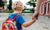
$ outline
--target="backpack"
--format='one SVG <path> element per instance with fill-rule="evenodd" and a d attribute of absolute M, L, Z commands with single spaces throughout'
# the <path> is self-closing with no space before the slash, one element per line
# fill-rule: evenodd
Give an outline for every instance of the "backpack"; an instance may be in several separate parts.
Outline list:
<path fill-rule="evenodd" d="M 17 23 L 15 21 L 16 17 L 20 14 L 18 14 L 12 19 L 11 20 L 9 16 L 8 20 L 7 18 L 5 22 L 3 22 L 2 26 L 2 30 L 18 30 L 17 26 L 16 25 Z"/>

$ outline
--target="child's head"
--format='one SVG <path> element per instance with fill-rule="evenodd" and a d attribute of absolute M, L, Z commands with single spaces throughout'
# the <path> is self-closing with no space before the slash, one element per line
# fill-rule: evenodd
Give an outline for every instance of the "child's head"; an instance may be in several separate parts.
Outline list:
<path fill-rule="evenodd" d="M 18 12 L 21 13 L 24 8 L 23 4 L 19 1 L 17 1 L 12 4 L 12 8 L 13 10 Z"/>

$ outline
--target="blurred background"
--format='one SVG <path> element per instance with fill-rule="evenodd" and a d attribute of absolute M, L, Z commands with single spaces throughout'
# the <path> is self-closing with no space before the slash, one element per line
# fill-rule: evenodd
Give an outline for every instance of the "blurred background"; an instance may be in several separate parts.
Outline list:
<path fill-rule="evenodd" d="M 0 0 L 0 30 L 2 30 L 2 23 L 5 22 L 5 19 L 8 18 L 9 15 L 11 14 L 12 12 L 15 12 L 12 10 L 12 3 L 16 1 L 21 1 L 23 4 L 24 5 L 24 8 L 22 12 L 22 15 L 23 15 L 24 19 L 26 20 L 27 23 L 27 22 L 32 20 L 32 16 L 33 16 L 34 12 L 36 9 L 37 0 Z M 50 0 L 44 0 L 42 1 L 42 4 L 45 4 L 43 9 L 43 5 L 42 6 L 41 5 L 39 9 L 40 9 L 39 13 L 40 13 L 37 21 L 33 24 L 30 26 L 26 28 L 23 27 L 23 30 L 50 30 L 50 11 L 49 10 L 50 10 Z M 49 2 L 49 3 L 46 4 L 46 2 Z M 47 5 L 47 8 L 46 8 L 46 5 Z M 47 8 L 49 8 L 47 9 Z M 48 10 L 46 11 L 46 10 Z M 46 14 L 47 14 L 47 15 Z"/>
<path fill-rule="evenodd" d="M 24 11 L 23 9 L 22 13 L 34 13 L 35 7 L 36 9 L 36 5 L 37 1 L 36 3 L 37 0 L 0 0 L 0 11 L 1 13 L 5 12 L 8 13 L 12 13 L 13 12 L 12 7 L 12 3 L 16 1 L 21 1 L 22 2 L 24 6 Z"/>

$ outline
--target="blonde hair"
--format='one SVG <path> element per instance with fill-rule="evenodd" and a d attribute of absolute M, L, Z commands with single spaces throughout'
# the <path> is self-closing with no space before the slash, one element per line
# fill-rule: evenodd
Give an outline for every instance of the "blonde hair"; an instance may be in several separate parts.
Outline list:
<path fill-rule="evenodd" d="M 23 4 L 19 1 L 17 1 L 12 4 L 12 9 L 16 9 L 14 8 L 18 9 L 16 8 L 21 7 L 23 10 L 24 8 Z"/>

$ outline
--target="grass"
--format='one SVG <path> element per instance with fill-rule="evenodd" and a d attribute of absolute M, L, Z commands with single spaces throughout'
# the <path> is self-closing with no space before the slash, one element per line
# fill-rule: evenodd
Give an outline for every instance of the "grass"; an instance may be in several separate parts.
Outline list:
<path fill-rule="evenodd" d="M 35 13 L 33 11 L 25 12 L 27 11 L 22 11 L 22 13 Z M 12 10 L 8 10 L 10 11 L 6 11 L 6 13 L 11 13 L 15 11 Z"/>
<path fill-rule="evenodd" d="M 6 11 L 6 13 L 11 13 L 15 11 L 12 10 L 8 10 L 10 11 Z"/>

